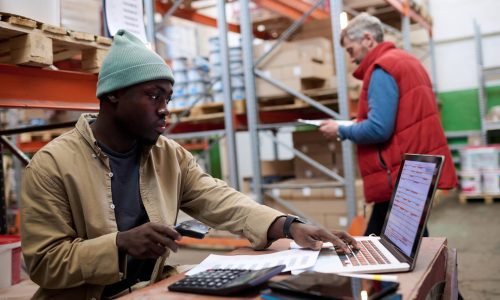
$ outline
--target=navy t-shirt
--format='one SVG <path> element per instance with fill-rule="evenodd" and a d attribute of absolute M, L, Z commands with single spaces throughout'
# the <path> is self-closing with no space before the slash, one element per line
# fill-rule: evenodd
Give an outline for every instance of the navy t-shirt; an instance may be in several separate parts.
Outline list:
<path fill-rule="evenodd" d="M 119 231 L 126 231 L 150 221 L 147 214 L 140 195 L 139 184 L 140 150 L 140 146 L 136 144 L 131 150 L 125 153 L 119 153 L 112 150 L 100 143 L 97 143 L 108 156 L 112 173 L 111 182 L 112 197 L 117 225 Z M 140 281 L 150 280 L 156 259 L 138 259 L 128 256 L 127 259 L 127 277 L 122 281 L 106 286 L 102 297 L 109 297 L 131 286 Z"/>

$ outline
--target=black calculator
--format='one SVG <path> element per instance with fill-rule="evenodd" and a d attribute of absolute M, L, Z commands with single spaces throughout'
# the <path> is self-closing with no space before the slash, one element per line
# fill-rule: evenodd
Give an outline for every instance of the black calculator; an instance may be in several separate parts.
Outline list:
<path fill-rule="evenodd" d="M 281 272 L 285 269 L 285 265 L 279 265 L 277 266 L 258 270 L 238 269 L 210 269 L 184 278 L 168 286 L 169 291 L 183 292 L 201 294 L 207 294 L 224 296 L 244 291 L 251 288 L 266 282 L 271 278 Z"/>

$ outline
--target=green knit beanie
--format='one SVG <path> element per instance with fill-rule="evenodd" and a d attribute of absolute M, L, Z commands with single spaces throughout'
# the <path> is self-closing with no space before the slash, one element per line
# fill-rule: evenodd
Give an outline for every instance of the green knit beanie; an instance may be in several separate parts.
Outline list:
<path fill-rule="evenodd" d="M 104 60 L 99 74 L 96 93 L 97 97 L 110 92 L 133 85 L 143 82 L 161 79 L 166 79 L 174 83 L 174 78 L 171 69 L 160 56 L 145 46 L 142 41 L 131 33 L 124 30 L 120 30 L 114 35 L 113 42 Z"/>

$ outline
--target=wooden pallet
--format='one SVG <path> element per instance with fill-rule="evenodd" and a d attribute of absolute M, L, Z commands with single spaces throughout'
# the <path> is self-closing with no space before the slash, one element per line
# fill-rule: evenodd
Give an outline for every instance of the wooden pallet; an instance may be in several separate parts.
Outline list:
<path fill-rule="evenodd" d="M 65 132 L 69 131 L 71 129 L 65 128 L 61 129 L 54 129 L 49 131 L 29 132 L 19 134 L 18 141 L 20 143 L 41 142 L 48 142 L 52 140 Z"/>
<path fill-rule="evenodd" d="M 103 60 L 112 42 L 112 39 L 87 33 L 68 30 L 64 28 L 38 22 L 34 20 L 11 14 L 0 13 L 0 63 L 23 65 L 41 67 L 53 66 L 54 63 L 76 57 L 81 57 L 81 71 L 92 73 L 98 73 Z"/>
<path fill-rule="evenodd" d="M 267 97 L 259 98 L 259 110 L 263 111 L 290 110 L 311 107 L 311 105 L 299 98 L 289 95 L 285 96 Z M 303 94 L 307 96 L 324 105 L 331 105 L 337 103 L 337 88 L 320 88 L 318 89 L 314 89 L 302 91 Z"/>
<path fill-rule="evenodd" d="M 192 122 L 224 119 L 224 103 L 208 103 L 206 104 L 200 104 L 195 106 L 190 109 L 189 113 L 186 114 L 185 111 L 189 108 L 171 109 L 170 114 L 173 121 L 179 118 L 181 122 Z M 245 100 L 234 100 L 233 103 L 233 111 L 237 114 L 241 114 L 246 112 L 245 104 Z"/>
<path fill-rule="evenodd" d="M 461 193 L 459 195 L 459 201 L 461 204 L 465 204 L 474 202 L 478 202 L 488 204 L 492 204 L 495 202 L 499 202 L 500 200 L 500 195 L 488 195 L 482 194 L 472 195 Z"/>

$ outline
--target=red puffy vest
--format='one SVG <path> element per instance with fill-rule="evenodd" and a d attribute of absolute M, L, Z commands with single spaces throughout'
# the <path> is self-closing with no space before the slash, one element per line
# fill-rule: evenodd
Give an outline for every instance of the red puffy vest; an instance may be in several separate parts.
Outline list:
<path fill-rule="evenodd" d="M 363 145 L 357 145 L 358 161 L 363 182 L 366 202 L 381 202 L 390 200 L 404 153 L 429 154 L 444 155 L 445 159 L 438 187 L 442 189 L 454 188 L 458 182 L 452 158 L 441 123 L 436 101 L 427 72 L 416 58 L 401 50 L 396 48 L 393 43 L 383 42 L 367 54 L 353 74 L 357 78 L 363 81 L 363 86 L 359 101 L 357 120 L 360 122 L 368 118 L 368 89 L 372 72 L 376 66 L 380 67 L 390 74 L 395 80 L 399 89 L 399 101 L 393 136 L 387 141 L 381 144 Z"/>

